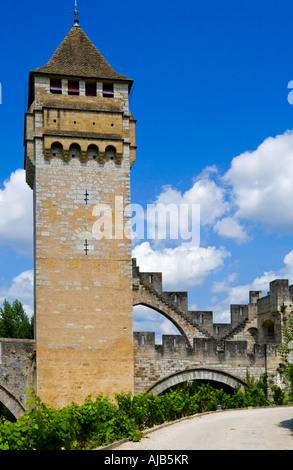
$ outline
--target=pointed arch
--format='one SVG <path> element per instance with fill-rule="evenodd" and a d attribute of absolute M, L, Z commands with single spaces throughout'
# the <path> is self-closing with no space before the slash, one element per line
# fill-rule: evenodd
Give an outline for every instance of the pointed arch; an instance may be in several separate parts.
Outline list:
<path fill-rule="evenodd" d="M 138 290 L 133 289 L 133 306 L 139 305 L 143 305 L 151 308 L 155 310 L 164 316 L 173 323 L 182 336 L 184 336 L 187 344 L 189 347 L 193 347 L 193 341 L 195 337 L 202 337 L 203 335 L 200 331 L 197 326 L 189 322 L 187 318 L 170 304 L 170 305 L 163 301 L 155 292 L 147 288 L 142 284 Z"/>
<path fill-rule="evenodd" d="M 25 410 L 25 408 L 20 401 L 15 398 L 10 392 L 1 385 L 0 386 L 0 402 L 2 402 L 9 411 L 17 418 L 22 415 Z"/>

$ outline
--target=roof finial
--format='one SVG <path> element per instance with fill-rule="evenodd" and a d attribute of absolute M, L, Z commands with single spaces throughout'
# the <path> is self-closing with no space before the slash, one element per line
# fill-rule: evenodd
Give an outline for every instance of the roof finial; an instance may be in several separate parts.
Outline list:
<path fill-rule="evenodd" d="M 78 16 L 77 4 L 77 0 L 75 0 L 75 11 L 74 9 L 75 18 L 74 20 L 75 26 L 78 26 L 79 21 Z"/>

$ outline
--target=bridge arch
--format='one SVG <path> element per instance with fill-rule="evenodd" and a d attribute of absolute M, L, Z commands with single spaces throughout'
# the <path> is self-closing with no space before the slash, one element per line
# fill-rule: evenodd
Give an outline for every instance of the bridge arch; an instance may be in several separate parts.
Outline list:
<path fill-rule="evenodd" d="M 180 333 L 180 334 L 184 336 L 188 345 L 190 345 L 188 337 L 185 332 L 183 328 L 176 322 L 176 320 L 163 310 L 165 309 L 160 309 L 158 306 L 151 302 L 143 301 L 139 301 L 141 302 L 135 303 L 133 305 L 134 307 L 139 305 L 147 307 L 154 310 L 169 320 L 176 328 Z"/>
<path fill-rule="evenodd" d="M 163 392 L 167 389 L 171 387 L 187 381 L 210 381 L 217 382 L 225 386 L 229 386 L 230 388 L 235 389 L 239 387 L 244 390 L 245 382 L 238 378 L 227 373 L 213 369 L 203 368 L 195 368 L 197 369 L 184 370 L 184 371 L 173 374 L 162 379 L 148 389 L 148 391 L 155 395 L 158 395 Z"/>
<path fill-rule="evenodd" d="M 12 413 L 15 418 L 17 418 L 22 415 L 25 410 L 24 406 L 22 405 L 20 401 L 15 398 L 10 392 L 1 385 L 0 386 L 0 402 Z"/>
<path fill-rule="evenodd" d="M 158 294 L 142 285 L 141 285 L 139 290 L 133 290 L 133 306 L 142 305 L 151 308 L 164 316 L 173 323 L 182 336 L 184 336 L 188 347 L 193 347 L 193 339 L 198 336 L 199 337 L 203 336 L 196 327 L 186 320 L 183 315 L 179 313 L 173 306 L 167 304 Z"/>

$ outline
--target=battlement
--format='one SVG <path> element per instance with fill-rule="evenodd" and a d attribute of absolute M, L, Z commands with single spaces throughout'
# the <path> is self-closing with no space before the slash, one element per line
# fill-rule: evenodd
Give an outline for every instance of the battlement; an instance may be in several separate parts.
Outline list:
<path fill-rule="evenodd" d="M 256 344 L 243 340 L 218 340 L 214 338 L 194 338 L 193 347 L 187 347 L 183 335 L 163 335 L 161 345 L 155 344 L 155 332 L 134 332 L 135 393 L 140 393 L 145 390 L 149 390 L 155 393 L 159 393 L 168 388 L 185 381 L 194 380 L 213 382 L 222 382 L 221 386 L 229 385 L 234 388 L 246 382 L 248 373 L 257 380 L 266 373 L 270 384 L 278 383 L 282 375 L 281 360 L 277 353 L 276 345 L 270 344 Z"/>
<path fill-rule="evenodd" d="M 257 303 L 258 307 L 258 313 L 261 314 L 266 313 L 269 311 L 274 312 L 278 312 L 281 306 L 290 309 L 293 305 L 293 285 L 289 286 L 288 280 L 284 279 L 276 279 L 270 283 L 270 289 L 266 296 L 259 299 Z"/>
<path fill-rule="evenodd" d="M 204 337 L 211 337 L 217 340 L 234 339 L 258 343 L 277 343 L 281 338 L 281 315 L 290 315 L 293 309 L 293 286 L 289 286 L 288 280 L 284 279 L 277 279 L 270 282 L 270 290 L 266 296 L 262 297 L 262 291 L 249 291 L 249 304 L 234 304 L 230 305 L 230 323 L 213 323 L 213 311 L 190 311 L 188 308 L 188 293 L 183 291 L 163 291 L 162 284 L 162 272 L 140 272 L 139 268 L 136 264 L 136 259 L 132 259 L 133 275 L 133 287 L 134 291 L 138 291 L 143 288 L 159 299 L 161 308 L 163 304 L 174 312 L 184 319 L 186 328 L 190 330 L 190 324 L 194 329 L 193 338 Z M 148 304 L 144 297 L 144 305 Z M 155 308 L 152 304 L 148 306 Z"/>
<path fill-rule="evenodd" d="M 183 313 L 186 320 L 192 324 L 202 328 L 210 334 L 214 336 L 222 336 L 227 334 L 237 325 L 249 317 L 248 306 L 243 304 L 235 305 L 231 305 L 231 323 L 213 323 L 213 311 L 193 311 L 188 309 L 188 292 L 182 291 L 163 291 L 162 284 L 162 272 L 141 272 L 139 268 L 136 264 L 136 259 L 132 259 L 133 272 L 133 289 L 138 291 L 141 285 L 142 285 L 151 290 L 169 305 Z M 261 294 L 262 293 L 254 291 L 250 293 L 250 298 L 254 304 Z"/>
<path fill-rule="evenodd" d="M 194 338 L 193 347 L 187 347 L 185 339 L 182 335 L 162 335 L 162 344 L 156 344 L 155 339 L 155 332 L 133 332 L 134 342 L 134 347 L 137 355 L 139 350 L 147 355 L 150 351 L 160 356 L 165 356 L 171 354 L 184 358 L 192 356 L 194 360 L 201 360 L 207 357 L 209 361 L 212 357 L 222 361 L 232 358 L 235 359 L 239 358 L 240 362 L 249 358 L 249 362 L 252 363 L 259 359 L 263 359 L 266 357 L 277 357 L 277 346 L 274 344 L 256 344 L 252 345 L 248 341 L 242 340 L 235 340 L 227 341 L 214 338 Z"/>

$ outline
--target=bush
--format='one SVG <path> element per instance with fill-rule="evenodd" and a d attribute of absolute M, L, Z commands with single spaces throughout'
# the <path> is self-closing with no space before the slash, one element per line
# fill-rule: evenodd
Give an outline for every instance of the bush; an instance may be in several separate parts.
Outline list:
<path fill-rule="evenodd" d="M 176 420 L 182 417 L 204 412 L 217 410 L 217 405 L 221 405 L 222 409 L 237 408 L 252 406 L 265 406 L 269 404 L 264 391 L 265 380 L 256 383 L 248 380 L 249 386 L 243 391 L 238 388 L 232 396 L 221 390 L 215 389 L 208 385 L 201 385 L 195 382 L 190 384 L 186 383 L 157 396 L 150 393 L 142 393 L 135 397 L 130 394 L 116 394 L 116 405 L 100 394 L 94 402 L 90 396 L 86 398 L 83 405 L 72 404 L 61 409 L 56 409 L 41 402 L 38 397 L 34 399 L 34 409 L 27 411 L 15 422 L 9 421 L 3 417 L 0 421 L 0 450 L 75 450 L 90 449 L 106 445 L 124 438 L 136 441 L 141 439 L 143 430 L 168 421 Z M 284 398 L 278 386 L 273 389 L 275 403 L 282 404 Z M 27 404 L 31 405 L 33 399 L 29 399 Z"/>
<path fill-rule="evenodd" d="M 271 388 L 273 393 L 273 402 L 277 405 L 284 405 L 285 403 L 285 394 L 283 390 L 279 387 L 277 385 L 273 385 Z"/>
<path fill-rule="evenodd" d="M 0 450 L 70 450 L 89 449 L 107 444 L 125 438 L 135 440 L 142 437 L 133 420 L 123 413 L 106 398 L 101 395 L 93 402 L 91 397 L 87 397 L 84 404 L 80 406 L 74 403 L 61 409 L 56 409 L 46 405 L 36 398 L 36 407 L 31 411 L 27 411 L 14 423 L 3 419 L 0 425 Z"/>

